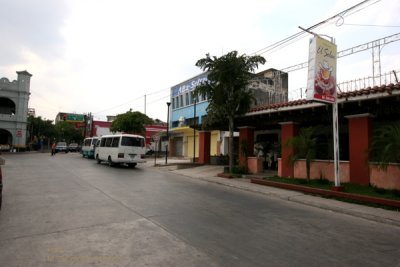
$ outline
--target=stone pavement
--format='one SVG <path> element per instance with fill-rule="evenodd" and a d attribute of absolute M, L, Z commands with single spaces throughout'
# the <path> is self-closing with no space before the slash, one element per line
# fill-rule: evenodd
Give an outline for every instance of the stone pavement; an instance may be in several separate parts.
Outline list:
<path fill-rule="evenodd" d="M 251 183 L 249 178 L 240 178 L 230 179 L 218 177 L 217 174 L 223 172 L 223 166 L 206 165 L 179 169 L 175 163 L 189 163 L 189 160 L 172 159 L 168 159 L 168 165 L 164 165 L 165 161 L 159 161 L 160 165 L 156 168 L 161 171 L 169 171 L 184 176 L 205 181 L 235 188 L 265 195 L 270 197 L 298 203 L 345 214 L 362 218 L 373 221 L 394 225 L 400 227 L 400 212 L 388 210 L 344 202 L 333 199 L 321 198 L 323 197 L 309 195 L 299 192 L 255 184 Z"/>

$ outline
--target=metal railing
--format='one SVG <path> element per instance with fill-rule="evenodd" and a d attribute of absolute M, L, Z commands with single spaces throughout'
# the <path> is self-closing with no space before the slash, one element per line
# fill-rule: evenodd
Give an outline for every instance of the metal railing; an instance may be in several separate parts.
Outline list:
<path fill-rule="evenodd" d="M 398 83 L 400 78 L 400 70 L 394 70 L 389 72 L 384 73 L 381 75 L 373 77 L 374 76 L 369 76 L 361 78 L 356 78 L 356 79 L 343 82 L 339 82 L 337 85 L 338 89 L 338 93 L 345 92 L 350 92 L 359 90 L 364 89 L 370 87 L 386 85 L 393 83 L 394 84 Z M 306 98 L 306 87 L 301 87 L 293 90 L 289 90 L 289 101 L 297 100 Z"/>
<path fill-rule="evenodd" d="M 391 84 L 392 83 L 394 84 L 398 82 L 398 77 L 400 77 L 400 70 L 395 71 L 395 70 L 391 71 L 383 74 L 379 76 L 374 76 L 376 77 L 370 76 L 356 79 L 344 82 L 338 83 L 337 85 L 341 93 L 342 92 L 349 92 L 364 89 L 370 87 L 385 85 Z"/>

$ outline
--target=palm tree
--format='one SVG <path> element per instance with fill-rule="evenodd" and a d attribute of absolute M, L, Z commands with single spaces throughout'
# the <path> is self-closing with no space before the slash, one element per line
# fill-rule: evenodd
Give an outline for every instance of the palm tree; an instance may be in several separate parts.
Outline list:
<path fill-rule="evenodd" d="M 310 182 L 310 177 L 311 161 L 316 158 L 317 143 L 317 139 L 315 135 L 317 128 L 313 127 L 308 127 L 300 130 L 299 135 L 291 138 L 287 141 L 287 146 L 293 148 L 294 151 L 289 160 L 293 165 L 295 162 L 302 158 L 305 158 L 306 162 L 307 181 Z"/>
<path fill-rule="evenodd" d="M 202 95 L 207 97 L 209 102 L 207 109 L 207 116 L 205 124 L 220 123 L 228 123 L 229 133 L 229 169 L 232 173 L 234 163 L 233 152 L 234 117 L 245 114 L 249 109 L 254 99 L 252 92 L 247 87 L 254 74 L 255 69 L 258 68 L 258 64 L 265 64 L 265 59 L 260 56 L 254 56 L 238 55 L 238 51 L 233 51 L 219 58 L 214 56 L 212 57 L 208 54 L 203 58 L 197 61 L 196 66 L 197 66 L 208 73 L 208 79 L 196 88 L 195 95 Z"/>
<path fill-rule="evenodd" d="M 400 122 L 395 122 L 397 123 L 389 124 L 385 125 L 379 128 L 375 131 L 371 145 L 371 149 L 370 152 L 372 155 L 379 163 L 378 167 L 386 171 L 388 163 L 393 162 L 391 163 L 396 163 L 400 162 Z"/>

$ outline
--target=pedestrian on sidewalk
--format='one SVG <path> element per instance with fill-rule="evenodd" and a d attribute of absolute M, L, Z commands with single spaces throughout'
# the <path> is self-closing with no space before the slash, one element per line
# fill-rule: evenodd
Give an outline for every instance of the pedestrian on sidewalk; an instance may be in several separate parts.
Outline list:
<path fill-rule="evenodd" d="M 56 145 L 55 140 L 52 144 L 51 149 L 51 156 L 55 155 L 56 151 L 55 152 L 56 148 Z"/>

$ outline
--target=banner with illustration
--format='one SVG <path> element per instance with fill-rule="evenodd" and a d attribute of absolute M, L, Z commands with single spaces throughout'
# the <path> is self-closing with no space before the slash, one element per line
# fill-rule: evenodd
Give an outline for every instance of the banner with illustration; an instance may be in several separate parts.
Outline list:
<path fill-rule="evenodd" d="M 336 62 L 337 48 L 335 44 L 318 36 L 311 39 L 309 49 L 308 73 L 307 90 L 307 99 L 332 103 L 336 101 Z"/>

